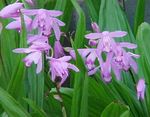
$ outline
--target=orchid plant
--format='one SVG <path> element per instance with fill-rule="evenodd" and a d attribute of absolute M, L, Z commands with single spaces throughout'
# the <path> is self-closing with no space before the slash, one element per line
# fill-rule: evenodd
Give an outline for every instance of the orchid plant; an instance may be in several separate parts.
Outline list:
<path fill-rule="evenodd" d="M 141 19 L 144 13 L 144 8 L 140 13 L 139 8 L 143 8 L 145 4 L 144 0 L 138 1 L 137 6 L 134 28 L 134 33 L 133 33 L 125 15 L 126 11 L 121 10 L 126 7 L 116 0 L 88 0 L 83 1 L 86 5 L 91 21 L 90 31 L 86 31 L 86 19 L 85 14 L 77 0 L 37 0 L 25 0 L 19 1 L 3 0 L 0 6 L 0 46 L 1 50 L 0 57 L 0 77 L 1 81 L 0 86 L 0 114 L 2 117 L 6 116 L 15 117 L 67 117 L 106 117 L 111 115 L 113 117 L 150 117 L 150 91 L 149 82 L 150 84 L 149 74 L 150 58 L 148 40 L 150 36 L 150 25 L 147 23 L 142 23 L 145 18 Z M 74 7 L 77 12 L 77 21 L 75 33 L 70 33 L 70 27 L 74 26 L 69 22 L 75 17 L 71 18 Z"/>

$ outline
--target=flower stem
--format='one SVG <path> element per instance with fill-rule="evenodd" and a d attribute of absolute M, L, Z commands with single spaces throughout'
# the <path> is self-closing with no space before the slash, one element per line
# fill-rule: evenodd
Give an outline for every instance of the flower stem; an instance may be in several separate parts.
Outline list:
<path fill-rule="evenodd" d="M 67 117 L 66 111 L 63 101 L 62 96 L 60 90 L 60 86 L 56 84 L 56 90 L 59 97 L 61 101 L 60 102 L 62 109 L 62 111 L 63 117 Z"/>

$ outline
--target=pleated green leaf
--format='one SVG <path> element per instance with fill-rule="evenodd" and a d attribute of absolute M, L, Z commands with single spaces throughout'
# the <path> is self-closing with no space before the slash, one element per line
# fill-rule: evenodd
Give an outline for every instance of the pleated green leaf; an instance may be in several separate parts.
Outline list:
<path fill-rule="evenodd" d="M 132 116 L 140 117 L 143 116 L 149 117 L 147 115 L 147 110 L 144 109 L 146 108 L 143 108 L 139 100 L 137 99 L 136 92 L 131 90 L 132 89 L 130 89 L 124 84 L 120 82 L 116 81 L 113 82 L 113 83 L 117 91 L 120 95 L 124 103 L 129 106 Z"/>
<path fill-rule="evenodd" d="M 86 69 L 83 61 L 81 57 L 76 49 L 76 47 L 74 43 L 72 41 L 72 44 L 76 52 L 76 65 L 80 71 L 81 72 L 76 73 L 74 79 L 74 89 L 72 101 L 71 112 L 71 117 L 81 117 L 88 116 L 88 78 L 90 77 L 87 77 Z"/>
<path fill-rule="evenodd" d="M 18 38 L 18 33 L 17 35 L 16 31 L 12 31 L 5 29 L 5 26 L 11 21 L 9 20 L 0 18 L 0 21 L 3 27 L 3 28 L 0 35 L 0 77 L 1 83 L 0 81 L 0 86 L 6 89 L 9 81 L 10 81 L 10 80 L 12 73 L 13 70 L 11 69 L 14 69 L 17 63 L 18 58 L 13 54 L 12 49 L 14 49 L 16 47 Z M 0 4 L 0 9 L 1 9 L 5 6 L 5 2 L 3 0 Z"/>
<path fill-rule="evenodd" d="M 23 59 L 25 55 L 21 54 L 17 56 L 20 58 L 16 60 L 18 60 L 16 64 L 14 69 L 12 69 L 13 71 L 10 82 L 9 83 L 8 87 L 8 91 L 12 96 L 16 98 L 19 97 L 20 93 L 22 93 L 21 88 L 22 90 L 23 84 L 23 82 L 26 68 L 25 67 L 24 63 L 22 62 L 22 58 Z M 26 33 L 25 25 L 23 16 L 21 14 L 21 18 L 22 30 L 20 36 L 20 41 L 19 46 L 20 48 L 24 48 L 27 47 L 26 36 L 27 36 Z"/>
<path fill-rule="evenodd" d="M 10 117 L 31 117 L 26 111 L 19 103 L 20 102 L 18 102 L 10 95 L 4 90 L 1 88 L 0 89 L 0 102 L 2 105 L 4 109 L 7 113 L 9 116 Z"/>
<path fill-rule="evenodd" d="M 150 93 L 149 95 L 150 89 L 150 77 L 149 79 L 150 73 L 150 55 L 149 51 L 150 47 L 149 45 L 150 41 L 150 25 L 147 23 L 143 23 L 139 26 L 137 34 L 137 40 L 138 48 L 137 53 L 141 55 L 140 56 L 138 63 L 139 61 L 139 70 L 138 74 L 140 78 L 143 78 L 147 81 L 145 82 L 149 85 L 146 85 L 146 101 L 148 113 L 150 113 Z"/>

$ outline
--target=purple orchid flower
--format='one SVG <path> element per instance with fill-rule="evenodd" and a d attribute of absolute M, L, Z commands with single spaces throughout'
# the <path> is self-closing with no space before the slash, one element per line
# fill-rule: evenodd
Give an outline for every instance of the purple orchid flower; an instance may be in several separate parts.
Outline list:
<path fill-rule="evenodd" d="M 0 12 L 0 17 L 5 18 L 10 18 L 19 17 L 20 13 L 20 9 L 24 8 L 23 7 L 23 3 L 16 2 L 18 3 L 14 3 L 7 6 L 3 8 Z"/>
<path fill-rule="evenodd" d="M 59 58 L 65 55 L 64 50 L 60 42 L 61 41 L 55 41 L 54 48 L 54 56 L 55 58 Z"/>
<path fill-rule="evenodd" d="M 42 68 L 42 53 L 45 51 L 49 50 L 51 48 L 49 44 L 45 43 L 38 42 L 34 42 L 29 48 L 22 48 L 14 49 L 13 52 L 18 53 L 25 53 L 29 54 L 24 58 L 23 62 L 24 61 L 26 66 L 28 67 L 31 66 L 32 62 L 34 62 L 34 64 L 37 64 L 36 74 L 37 72 L 37 74 L 41 72 Z"/>
<path fill-rule="evenodd" d="M 119 66 L 118 67 L 120 66 L 121 68 L 127 71 L 131 66 L 135 72 L 136 74 L 137 72 L 137 66 L 136 62 L 132 59 L 132 57 L 139 58 L 139 55 L 134 54 L 130 52 L 126 52 L 122 47 L 125 47 L 129 49 L 133 49 L 137 47 L 137 45 L 125 42 L 121 42 L 123 43 L 120 43 L 117 45 L 115 50 L 114 51 L 115 55 L 114 59 L 116 63 L 117 62 Z"/>
<path fill-rule="evenodd" d="M 145 81 L 144 79 L 140 79 L 137 84 L 136 88 L 137 92 L 137 96 L 138 100 L 140 99 L 144 100 L 145 88 L 146 88 Z"/>
<path fill-rule="evenodd" d="M 98 44 L 97 48 L 105 52 L 110 52 L 114 49 L 116 42 L 114 40 L 115 37 L 122 37 L 126 35 L 127 33 L 123 31 L 117 31 L 111 32 L 105 31 L 101 33 L 92 33 L 85 35 L 86 38 L 91 40 L 95 40 L 96 43 L 96 40 Z"/>
<path fill-rule="evenodd" d="M 69 73 L 68 69 L 71 69 L 77 72 L 79 72 L 79 69 L 74 65 L 67 62 L 70 60 L 71 60 L 71 56 L 65 56 L 57 59 L 55 58 L 48 57 L 50 65 L 50 69 L 52 81 L 55 82 L 56 78 L 59 77 L 61 78 L 61 80 L 59 84 L 60 86 L 64 83 L 67 78 L 69 74 L 68 71 Z"/>
<path fill-rule="evenodd" d="M 138 46 L 135 44 L 130 43 L 126 42 L 119 42 L 121 43 L 117 43 L 115 49 L 112 51 L 114 52 L 114 56 L 112 62 L 112 68 L 115 74 L 117 79 L 120 80 L 121 78 L 121 71 L 123 70 L 128 71 L 130 67 L 131 68 L 133 69 L 136 74 L 138 70 L 138 69 L 137 65 L 133 58 L 131 57 L 138 58 L 139 58 L 139 55 L 134 54 L 130 52 L 126 52 L 123 48 L 134 49 Z"/>
<path fill-rule="evenodd" d="M 14 21 L 13 21 L 6 26 L 6 29 L 15 29 L 19 31 L 20 33 L 21 29 L 21 17 L 13 18 L 16 20 Z M 24 20 L 27 31 L 31 31 L 31 29 L 32 19 L 29 17 L 25 15 L 24 16 Z"/>
<path fill-rule="evenodd" d="M 59 27 L 62 26 L 66 25 L 61 21 L 54 17 L 56 17 L 62 15 L 62 12 L 60 11 L 52 10 L 38 9 L 40 10 L 36 9 L 29 10 L 23 9 L 21 10 L 23 14 L 30 16 L 35 16 L 34 21 L 33 19 L 32 27 L 33 29 L 37 29 L 38 28 L 40 33 L 46 36 L 49 36 L 51 33 L 53 29 L 54 32 L 57 40 L 60 40 L 61 32 Z"/>

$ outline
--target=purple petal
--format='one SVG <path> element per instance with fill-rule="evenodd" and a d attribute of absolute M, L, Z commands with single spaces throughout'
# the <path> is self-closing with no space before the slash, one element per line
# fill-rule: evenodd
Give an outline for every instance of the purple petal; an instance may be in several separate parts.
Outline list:
<path fill-rule="evenodd" d="M 130 49 L 134 49 L 138 47 L 136 46 L 138 45 L 130 43 L 126 42 L 121 42 L 118 44 L 122 47 L 125 47 Z"/>
<path fill-rule="evenodd" d="M 55 10 L 47 10 L 48 15 L 52 17 L 56 17 L 62 15 L 63 13 L 63 12 Z"/>
<path fill-rule="evenodd" d="M 79 72 L 79 69 L 74 65 L 69 63 L 68 65 L 68 69 L 69 68 L 77 72 Z"/>
<path fill-rule="evenodd" d="M 30 44 L 36 41 L 41 42 L 42 44 L 42 42 L 46 43 L 48 40 L 49 39 L 45 36 L 39 35 L 28 35 L 28 41 L 27 39 L 28 44 Z"/>
<path fill-rule="evenodd" d="M 38 62 L 37 65 L 36 73 L 38 74 L 39 73 L 42 71 L 42 57 L 41 57 Z"/>
<path fill-rule="evenodd" d="M 21 27 L 21 22 L 19 21 L 14 21 L 10 23 L 6 26 L 6 29 L 19 29 L 20 31 Z"/>
<path fill-rule="evenodd" d="M 61 32 L 59 27 L 57 23 L 55 21 L 52 26 L 55 34 L 56 40 L 59 41 L 60 40 Z"/>
<path fill-rule="evenodd" d="M 37 51 L 35 49 L 25 48 L 16 48 L 18 49 L 14 49 L 13 52 L 16 53 L 29 53 Z"/>
<path fill-rule="evenodd" d="M 93 22 L 91 25 L 93 30 L 97 33 L 100 33 L 100 31 L 99 27 L 96 22 Z"/>
<path fill-rule="evenodd" d="M 37 9 L 27 10 L 29 9 L 21 9 L 21 12 L 26 15 L 32 16 L 33 15 L 37 15 L 39 10 Z"/>
<path fill-rule="evenodd" d="M 146 88 L 145 81 L 144 79 L 140 79 L 137 84 L 136 86 L 137 94 L 138 99 L 141 99 L 139 98 L 144 99 L 145 89 Z"/>
<path fill-rule="evenodd" d="M 64 50 L 61 44 L 60 45 L 60 41 L 55 41 L 54 48 L 54 54 L 55 58 L 57 58 L 61 57 L 65 55 L 64 52 Z"/>
<path fill-rule="evenodd" d="M 71 56 L 65 56 L 58 59 L 58 60 L 66 62 L 67 61 L 71 60 Z"/>
<path fill-rule="evenodd" d="M 123 37 L 128 34 L 126 33 L 128 32 L 122 31 L 113 31 L 115 32 L 110 32 L 109 35 L 111 37 Z"/>
<path fill-rule="evenodd" d="M 90 39 L 98 39 L 102 37 L 102 34 L 100 33 L 92 33 L 85 35 L 85 38 Z"/>
<path fill-rule="evenodd" d="M 56 76 L 54 69 L 51 69 L 51 79 L 54 83 Z"/>
<path fill-rule="evenodd" d="M 19 16 L 18 10 L 22 8 L 23 8 L 23 3 L 21 3 L 17 2 L 19 3 L 14 3 L 7 6 L 3 8 L 0 12 L 0 17 L 5 18 L 15 17 Z"/>
<path fill-rule="evenodd" d="M 65 26 L 65 23 L 60 20 L 56 18 L 53 18 L 57 23 L 59 26 Z"/>
<path fill-rule="evenodd" d="M 131 58 L 130 59 L 130 65 L 136 74 L 138 71 L 138 67 L 136 62 Z"/>
<path fill-rule="evenodd" d="M 92 46 L 96 46 L 98 42 L 94 40 L 89 40 L 89 45 Z"/>
<path fill-rule="evenodd" d="M 38 27 L 38 17 L 36 15 L 32 22 L 32 28 L 35 29 Z"/>
<path fill-rule="evenodd" d="M 137 84 L 137 87 L 136 88 L 138 92 L 140 92 L 144 90 L 145 88 L 145 80 L 144 79 L 140 79 Z"/>
<path fill-rule="evenodd" d="M 117 80 L 121 80 L 121 70 L 117 67 L 116 63 L 112 62 L 112 68 L 113 70 Z"/>
<path fill-rule="evenodd" d="M 60 87 L 66 80 L 68 76 L 66 74 L 61 80 L 60 85 L 59 83 Z"/>
<path fill-rule="evenodd" d="M 132 52 L 128 52 L 128 53 L 131 57 L 138 58 L 140 57 L 140 55 L 131 53 Z"/>

